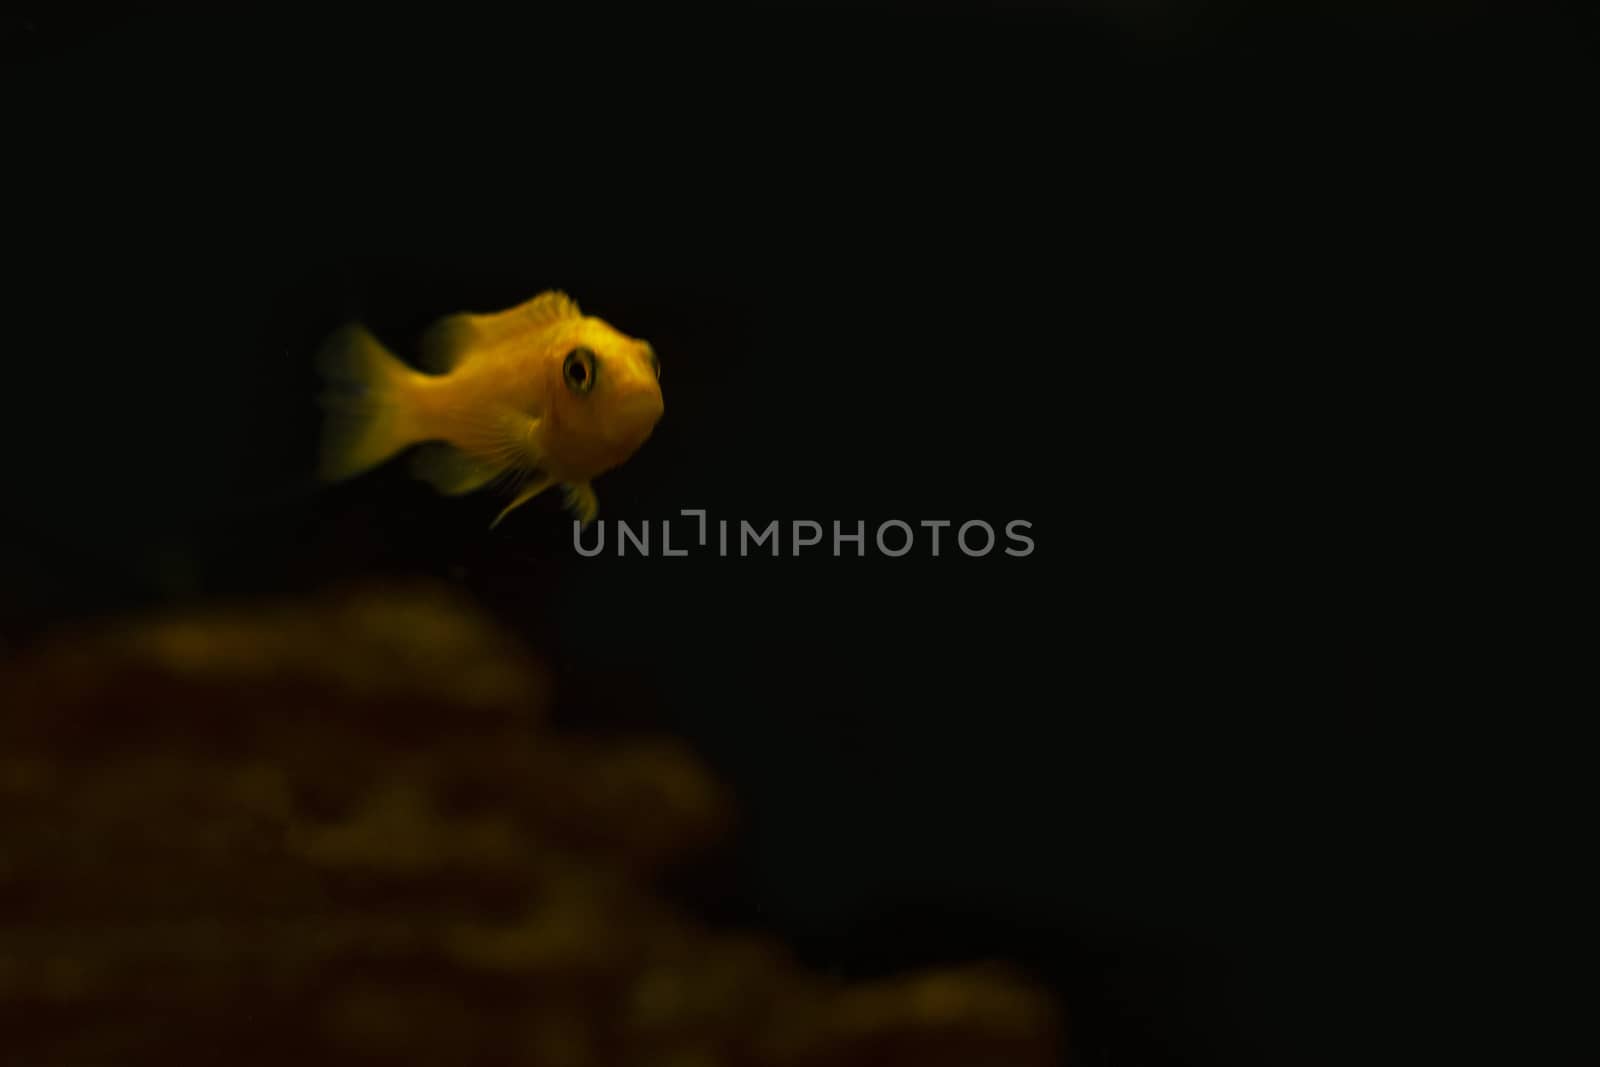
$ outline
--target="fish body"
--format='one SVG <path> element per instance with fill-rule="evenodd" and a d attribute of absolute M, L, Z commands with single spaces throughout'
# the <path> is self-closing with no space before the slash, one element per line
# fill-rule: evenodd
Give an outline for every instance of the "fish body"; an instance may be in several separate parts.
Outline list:
<path fill-rule="evenodd" d="M 599 318 L 584 315 L 567 294 L 549 290 L 516 307 L 492 314 L 461 313 L 440 319 L 423 335 L 420 370 L 402 362 L 359 323 L 349 324 L 329 338 L 318 359 L 326 387 L 322 400 L 326 413 L 320 471 L 323 481 L 341 481 L 369 471 L 415 445 L 412 472 L 445 494 L 456 495 L 494 486 L 514 495 L 494 523 L 549 487 L 562 486 L 570 509 L 587 525 L 599 509 L 590 481 L 627 460 L 648 439 L 663 412 L 659 361 L 649 343 L 624 334 Z"/>

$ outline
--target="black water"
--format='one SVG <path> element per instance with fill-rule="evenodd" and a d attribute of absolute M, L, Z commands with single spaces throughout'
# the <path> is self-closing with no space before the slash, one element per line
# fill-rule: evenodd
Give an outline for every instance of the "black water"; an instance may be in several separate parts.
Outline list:
<path fill-rule="evenodd" d="M 4 635 L 12 643 L 84 615 L 421 571 L 461 583 L 559 657 L 566 717 L 577 725 L 662 728 L 689 738 L 738 789 L 748 822 L 722 877 L 684 891 L 707 915 L 782 932 L 813 966 L 851 975 L 990 955 L 1025 963 L 1064 992 L 1082 1064 L 1363 1062 L 1388 1050 L 1386 1026 L 1410 1012 L 1429 873 L 1417 850 L 1415 719 L 1394 720 L 1377 664 L 1405 636 L 1381 562 L 1408 512 L 1385 461 L 1431 353 L 1484 343 L 1469 258 L 1493 220 L 1458 180 L 1496 111 L 1485 69 L 1541 42 L 1439 7 L 1281 19 L 1247 5 L 1058 8 L 1042 4 L 914 13 L 762 5 L 735 13 L 311 14 L 75 16 L 55 7 L 6 21 L 6 293 Z M 489 534 L 492 499 L 441 500 L 392 470 L 328 491 L 308 482 L 315 429 L 310 349 L 346 316 L 360 315 L 401 350 L 437 314 L 507 306 L 551 286 L 656 347 L 664 362 L 665 421 L 633 461 L 597 482 L 604 518 L 656 522 L 701 507 L 715 520 L 867 524 L 867 556 L 762 557 L 579 558 L 554 501 L 540 501 Z M 889 520 L 1030 521 L 1031 556 L 912 553 L 884 559 L 869 536 Z"/>

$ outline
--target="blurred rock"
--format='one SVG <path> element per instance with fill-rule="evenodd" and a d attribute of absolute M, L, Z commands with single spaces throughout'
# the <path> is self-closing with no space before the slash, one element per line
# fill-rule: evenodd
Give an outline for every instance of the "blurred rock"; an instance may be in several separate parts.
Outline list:
<path fill-rule="evenodd" d="M 0 1025 L 7 1061 L 32 1065 L 323 1062 L 675 1067 L 1056 1064 L 1062 1026 L 1052 1000 L 1003 968 L 979 967 L 854 987 L 804 973 L 775 942 L 709 930 L 651 894 L 651 875 L 715 842 L 731 828 L 730 799 L 688 750 L 668 738 L 602 742 L 544 730 L 551 688 L 547 669 L 447 588 L 420 586 L 344 591 L 319 600 L 209 611 L 70 632 L 13 656 L 0 677 Z"/>

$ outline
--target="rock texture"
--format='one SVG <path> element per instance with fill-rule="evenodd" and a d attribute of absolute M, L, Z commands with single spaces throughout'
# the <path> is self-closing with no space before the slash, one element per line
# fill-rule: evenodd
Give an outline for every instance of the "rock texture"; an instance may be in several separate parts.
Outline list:
<path fill-rule="evenodd" d="M 856 986 L 805 973 L 771 940 L 712 930 L 651 894 L 652 875 L 729 832 L 730 799 L 685 747 L 670 740 L 602 741 L 562 735 L 544 727 L 551 686 L 543 665 L 445 587 L 419 586 L 341 591 L 323 598 L 126 622 L 59 636 L 10 660 L 0 681 L 0 1060 L 37 1067 L 56 1065 L 363 1063 L 524 1064 L 557 1067 L 1024 1066 L 1059 1063 L 1063 1025 L 1051 999 L 1002 967 L 981 966 Z"/>

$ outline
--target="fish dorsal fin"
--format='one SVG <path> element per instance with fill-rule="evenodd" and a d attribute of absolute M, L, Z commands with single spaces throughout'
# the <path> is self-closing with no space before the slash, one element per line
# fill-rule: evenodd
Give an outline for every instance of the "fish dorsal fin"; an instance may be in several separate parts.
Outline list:
<path fill-rule="evenodd" d="M 525 320 L 536 325 L 546 325 L 557 320 L 580 317 L 581 313 L 576 302 L 565 293 L 559 290 L 550 290 L 536 296 L 515 310 L 519 311 L 525 316 Z"/>
<path fill-rule="evenodd" d="M 494 346 L 521 332 L 541 328 L 557 321 L 581 316 L 578 306 L 565 292 L 550 289 L 521 304 L 500 312 L 483 314 L 459 313 L 446 316 L 433 324 L 423 336 L 420 348 L 420 360 L 424 368 L 435 373 L 447 373 L 461 364 L 475 351 Z"/>
<path fill-rule="evenodd" d="M 458 313 L 441 318 L 428 328 L 421 340 L 419 356 L 423 369 L 438 374 L 448 373 L 461 363 L 478 346 L 484 343 L 484 332 L 478 324 L 483 317 L 467 313 Z"/>

